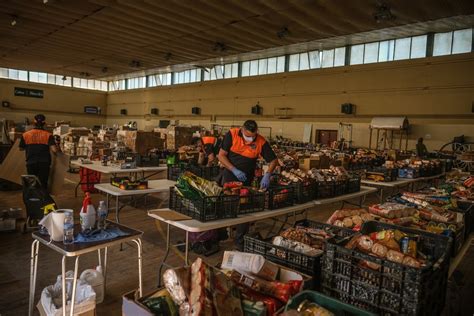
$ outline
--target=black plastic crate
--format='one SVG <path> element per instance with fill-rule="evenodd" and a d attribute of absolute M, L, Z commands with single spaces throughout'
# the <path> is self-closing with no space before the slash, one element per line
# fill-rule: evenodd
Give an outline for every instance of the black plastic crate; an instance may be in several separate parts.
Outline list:
<path fill-rule="evenodd" d="M 349 178 L 346 183 L 345 190 L 345 194 L 348 194 L 358 192 L 360 191 L 361 182 L 361 178 L 359 175 L 353 174 L 349 177 Z"/>
<path fill-rule="evenodd" d="M 167 172 L 167 179 L 170 180 L 176 181 L 187 168 L 185 163 L 177 163 L 179 164 L 170 165 L 166 166 L 168 167 Z"/>
<path fill-rule="evenodd" d="M 175 188 L 171 186 L 170 190 L 169 203 L 169 208 L 203 222 L 222 219 L 233 218 L 237 217 L 239 210 L 239 200 L 241 198 L 237 195 L 230 195 L 210 196 L 193 199 L 186 198 L 179 195 Z"/>
<path fill-rule="evenodd" d="M 212 166 L 203 166 L 195 164 L 189 164 L 187 168 L 187 169 L 196 175 L 202 178 L 212 181 L 219 175 L 220 171 L 220 167 L 216 165 Z"/>
<path fill-rule="evenodd" d="M 244 235 L 244 251 L 261 255 L 268 260 L 281 265 L 300 272 L 306 274 L 313 276 L 313 288 L 319 288 L 321 279 L 321 259 L 323 254 L 311 256 L 282 247 L 278 246 L 272 244 L 272 237 L 264 239 L 257 233 Z M 319 229 L 323 229 L 336 235 L 335 242 L 337 242 L 345 237 L 353 235 L 355 231 L 309 220 L 304 220 L 296 223 L 296 226 L 301 226 Z"/>
<path fill-rule="evenodd" d="M 337 196 L 344 195 L 346 192 L 347 180 L 338 180 L 334 182 L 333 190 L 334 190 L 333 196 L 335 197 Z"/>
<path fill-rule="evenodd" d="M 330 198 L 334 197 L 334 187 L 335 183 L 330 181 L 326 181 L 328 182 L 317 182 L 317 193 L 316 195 L 317 199 L 321 199 Z"/>
<path fill-rule="evenodd" d="M 451 241 L 448 237 L 384 223 L 371 221 L 363 224 L 361 231 L 364 235 L 387 229 L 397 229 L 406 233 L 421 236 L 418 245 L 418 251 L 432 257 L 432 261 L 422 268 L 413 268 L 383 259 L 355 250 L 347 249 L 341 244 L 337 244 L 329 240 L 326 245 L 326 251 L 322 264 L 322 289 L 324 293 L 348 303 L 375 313 L 385 315 L 435 315 L 440 314 L 444 307 L 446 294 L 447 282 L 450 259 Z M 381 266 L 380 270 L 373 270 L 360 265 L 364 261 L 372 262 Z"/>
<path fill-rule="evenodd" d="M 295 190 L 295 202 L 298 204 L 302 204 L 313 200 L 316 199 L 317 195 L 317 184 L 314 182 L 308 182 L 306 183 L 300 182 L 294 184 Z"/>
<path fill-rule="evenodd" d="M 396 181 L 398 178 L 398 168 L 391 168 L 379 167 L 366 172 L 366 176 L 367 180 L 377 181 L 382 182 L 389 182 Z"/>
<path fill-rule="evenodd" d="M 159 166 L 160 162 L 160 160 L 158 155 L 148 156 L 137 155 L 136 160 L 137 167 L 148 167 Z"/>
<path fill-rule="evenodd" d="M 291 206 L 294 204 L 295 196 L 295 187 L 292 185 L 288 185 L 286 186 L 272 186 L 267 190 L 266 197 L 266 208 L 270 210 Z"/>
<path fill-rule="evenodd" d="M 240 201 L 239 214 L 243 214 L 252 213 L 263 211 L 265 210 L 265 199 L 266 195 L 265 192 L 250 192 L 249 196 L 241 197 L 240 196 Z"/>
<path fill-rule="evenodd" d="M 457 200 L 457 203 L 456 201 L 458 207 L 456 211 L 460 212 L 464 214 L 465 226 L 465 239 L 468 239 L 467 238 L 474 229 L 474 203 L 470 201 Z"/>

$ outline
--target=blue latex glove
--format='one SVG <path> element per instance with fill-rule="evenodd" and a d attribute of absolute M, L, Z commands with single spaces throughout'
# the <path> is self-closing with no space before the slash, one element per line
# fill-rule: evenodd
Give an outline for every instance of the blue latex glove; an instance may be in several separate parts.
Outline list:
<path fill-rule="evenodd" d="M 239 181 L 244 182 L 247 180 L 246 174 L 240 170 L 234 167 L 234 168 L 231 169 L 231 171 L 234 175 Z"/>
<path fill-rule="evenodd" d="M 265 173 L 261 181 L 260 186 L 263 189 L 268 189 L 270 185 L 271 173 L 267 172 L 268 173 Z"/>

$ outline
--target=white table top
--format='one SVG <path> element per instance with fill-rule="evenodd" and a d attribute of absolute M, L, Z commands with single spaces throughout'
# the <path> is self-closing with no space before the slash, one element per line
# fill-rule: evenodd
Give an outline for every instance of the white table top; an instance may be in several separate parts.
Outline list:
<path fill-rule="evenodd" d="M 315 200 L 313 201 L 315 205 L 323 205 L 341 202 L 355 198 L 370 194 L 375 192 L 378 190 L 375 188 L 365 186 L 361 186 L 361 188 L 359 192 L 352 193 L 338 196 L 336 197 L 324 199 Z"/>
<path fill-rule="evenodd" d="M 168 208 L 164 209 L 152 210 L 148 212 L 148 216 L 189 232 L 200 232 L 232 226 L 244 223 L 254 222 L 273 217 L 284 215 L 295 212 L 314 207 L 315 206 L 314 202 L 309 202 L 304 204 L 300 204 L 284 208 L 240 215 L 236 218 L 218 220 L 206 222 L 202 222 L 194 219 L 178 221 L 168 220 L 165 219 L 160 216 L 160 211 L 171 211 Z"/>
<path fill-rule="evenodd" d="M 420 180 L 418 181 L 423 181 L 435 179 L 440 178 L 446 175 L 444 174 L 446 173 L 443 173 L 441 174 L 428 177 L 423 177 L 417 178 Z"/>
<path fill-rule="evenodd" d="M 158 180 L 148 180 L 148 189 L 138 190 L 123 190 L 108 183 L 96 184 L 93 186 L 98 190 L 107 193 L 114 196 L 126 196 L 148 194 L 152 193 L 169 192 L 170 187 L 174 186 L 177 183 L 174 181 L 163 179 Z"/>
<path fill-rule="evenodd" d="M 119 165 L 114 165 L 109 162 L 107 166 L 102 166 L 101 161 L 94 161 L 90 164 L 83 164 L 78 160 L 74 160 L 76 161 L 71 161 L 71 165 L 78 167 L 81 167 L 96 171 L 105 174 L 129 173 L 140 172 L 151 172 L 162 171 L 167 170 L 167 166 L 145 167 L 139 167 L 131 169 L 121 169 Z"/>
<path fill-rule="evenodd" d="M 380 182 L 369 180 L 361 180 L 361 183 L 366 185 L 373 186 L 388 187 L 392 187 L 392 188 L 406 185 L 417 181 L 417 179 L 407 179 L 399 178 L 398 180 L 389 182 Z"/>
<path fill-rule="evenodd" d="M 298 204 L 284 208 L 273 210 L 269 210 L 241 215 L 236 218 L 218 220 L 207 222 L 202 222 L 194 219 L 178 221 L 167 220 L 160 216 L 160 211 L 171 211 L 167 208 L 163 209 L 152 210 L 148 212 L 148 216 L 189 232 L 200 232 L 237 225 L 244 223 L 254 222 L 265 219 L 288 214 L 312 208 L 318 205 L 328 204 L 343 201 L 372 193 L 378 191 L 374 188 L 366 187 L 361 187 L 361 191 L 355 193 L 343 195 L 334 198 L 312 201 L 302 204 Z"/>

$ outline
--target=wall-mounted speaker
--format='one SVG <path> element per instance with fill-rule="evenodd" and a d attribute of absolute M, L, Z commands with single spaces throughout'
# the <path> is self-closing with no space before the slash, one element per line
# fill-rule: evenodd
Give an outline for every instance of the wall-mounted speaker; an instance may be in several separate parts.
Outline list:
<path fill-rule="evenodd" d="M 251 114 L 258 115 L 262 115 L 263 113 L 263 108 L 257 103 L 256 105 L 251 108 Z"/>
<path fill-rule="evenodd" d="M 201 113 L 201 109 L 198 107 L 193 107 L 192 110 L 192 114 L 195 115 L 200 115 Z"/>
<path fill-rule="evenodd" d="M 345 104 L 341 104 L 341 113 L 346 114 L 354 114 L 355 112 L 355 105 L 350 103 L 343 103 Z"/>
<path fill-rule="evenodd" d="M 2 107 L 7 107 L 5 108 L 10 107 L 10 102 L 8 101 L 2 101 Z"/>
<path fill-rule="evenodd" d="M 127 110 L 125 109 L 121 109 L 120 112 L 121 115 L 127 115 Z"/>
<path fill-rule="evenodd" d="M 159 109 L 157 108 L 151 108 L 150 113 L 153 115 L 158 115 L 159 113 Z"/>

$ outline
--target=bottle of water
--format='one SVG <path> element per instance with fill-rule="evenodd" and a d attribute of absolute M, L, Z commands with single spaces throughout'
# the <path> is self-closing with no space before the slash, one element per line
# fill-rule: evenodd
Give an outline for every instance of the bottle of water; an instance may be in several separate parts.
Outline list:
<path fill-rule="evenodd" d="M 104 201 L 100 201 L 99 204 L 99 206 L 97 212 L 98 217 L 97 228 L 100 229 L 105 229 L 105 224 L 107 216 L 108 210 L 106 205 Z"/>
<path fill-rule="evenodd" d="M 72 244 L 74 241 L 74 221 L 73 212 L 69 211 L 67 211 L 66 213 L 65 211 L 64 226 L 64 236 L 63 243 L 66 244 Z"/>

